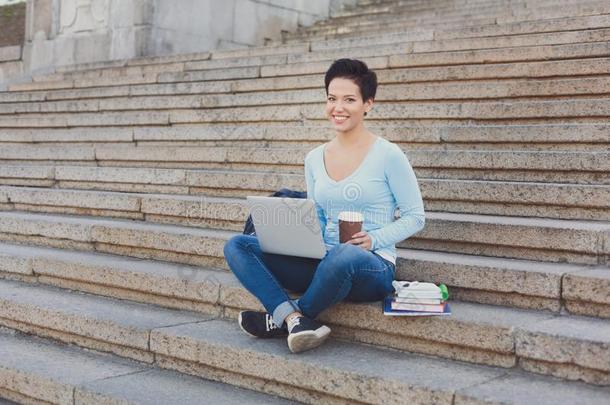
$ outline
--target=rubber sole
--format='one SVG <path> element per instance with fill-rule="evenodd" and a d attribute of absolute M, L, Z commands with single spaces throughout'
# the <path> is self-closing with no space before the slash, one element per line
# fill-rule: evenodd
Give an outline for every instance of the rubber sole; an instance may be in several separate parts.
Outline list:
<path fill-rule="evenodd" d="M 289 348 L 294 353 L 298 353 L 318 347 L 325 341 L 330 334 L 331 330 L 326 326 L 322 326 L 314 331 L 305 331 L 289 335 L 287 339 Z"/>

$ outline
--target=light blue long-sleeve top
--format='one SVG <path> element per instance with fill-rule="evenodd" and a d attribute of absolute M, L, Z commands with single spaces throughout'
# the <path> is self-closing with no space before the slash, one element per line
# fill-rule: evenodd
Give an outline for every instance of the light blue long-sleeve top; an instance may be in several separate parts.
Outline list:
<path fill-rule="evenodd" d="M 308 198 L 315 201 L 325 243 L 328 249 L 339 243 L 338 216 L 341 211 L 356 211 L 362 213 L 364 217 L 363 228 L 370 236 L 372 240 L 371 250 L 392 263 L 396 263 L 396 251 L 395 244 L 413 235 L 424 227 L 425 217 L 422 198 L 414 172 L 404 152 L 396 145 L 382 138 L 378 137 L 358 168 L 347 177 L 339 181 L 331 179 L 326 170 L 324 160 L 324 149 L 326 144 L 317 147 L 308 153 L 305 159 L 305 170 Z M 401 216 L 396 219 L 397 207 Z"/>

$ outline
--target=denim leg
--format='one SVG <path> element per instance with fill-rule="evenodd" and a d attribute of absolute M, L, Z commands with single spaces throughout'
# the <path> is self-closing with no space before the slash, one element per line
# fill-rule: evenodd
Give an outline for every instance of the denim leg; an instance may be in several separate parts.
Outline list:
<path fill-rule="evenodd" d="M 315 273 L 311 284 L 302 297 L 298 300 L 298 304 L 303 314 L 313 319 L 321 312 L 332 305 L 345 299 L 352 301 L 376 301 L 382 299 L 393 290 L 392 283 L 395 271 L 393 264 L 370 252 L 354 245 L 346 244 L 341 244 L 332 248 L 318 266 Z"/>
<path fill-rule="evenodd" d="M 248 235 L 238 235 L 228 240 L 224 248 L 224 255 L 229 267 L 244 287 L 258 299 L 269 313 L 273 316 L 274 322 L 281 327 L 286 317 L 292 312 L 301 311 L 295 300 L 291 300 L 284 288 L 297 292 L 303 292 L 311 282 L 313 275 L 320 260 L 280 255 L 268 254 L 263 253 L 256 237 Z"/>

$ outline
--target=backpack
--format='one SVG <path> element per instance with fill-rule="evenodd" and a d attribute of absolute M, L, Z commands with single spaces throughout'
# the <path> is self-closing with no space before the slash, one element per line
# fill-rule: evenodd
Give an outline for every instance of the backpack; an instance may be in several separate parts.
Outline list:
<path fill-rule="evenodd" d="M 283 188 L 269 196 L 274 197 L 299 198 L 303 199 L 307 198 L 307 193 L 305 192 L 296 191 L 285 188 Z M 255 236 L 256 234 L 255 228 L 252 219 L 249 215 L 246 221 L 244 229 L 242 234 L 248 235 Z"/>

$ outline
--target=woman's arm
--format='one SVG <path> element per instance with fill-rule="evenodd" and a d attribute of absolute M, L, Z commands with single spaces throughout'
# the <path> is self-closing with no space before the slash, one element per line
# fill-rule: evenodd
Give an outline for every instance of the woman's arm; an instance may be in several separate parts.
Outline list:
<path fill-rule="evenodd" d="M 305 160 L 305 176 L 307 192 L 307 198 L 313 200 L 314 200 L 317 213 L 319 219 L 322 235 L 323 237 L 325 232 L 326 226 L 326 216 L 323 209 L 317 202 L 315 196 L 315 179 L 310 161 L 310 154 L 308 154 Z"/>
<path fill-rule="evenodd" d="M 371 238 L 372 244 L 371 250 L 394 245 L 418 232 L 424 227 L 425 221 L 425 214 L 420 190 L 413 170 L 404 152 L 397 145 L 393 145 L 386 157 L 385 166 L 385 175 L 391 191 L 397 203 L 401 217 L 393 222 L 379 229 L 368 232 Z"/>

